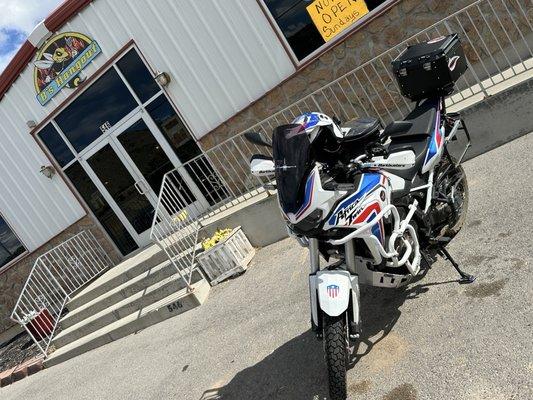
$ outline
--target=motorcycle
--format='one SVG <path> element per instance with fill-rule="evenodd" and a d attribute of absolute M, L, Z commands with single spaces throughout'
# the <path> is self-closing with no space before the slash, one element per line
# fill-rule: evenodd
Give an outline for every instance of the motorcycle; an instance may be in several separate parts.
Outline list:
<path fill-rule="evenodd" d="M 440 86 L 430 89 L 413 87 L 415 80 L 405 83 L 411 71 L 402 71 L 406 63 L 399 63 L 395 73 L 404 94 L 417 99 L 416 105 L 403 121 L 392 122 L 383 129 L 377 118 L 363 118 L 344 124 L 322 113 L 310 112 L 297 117 L 292 123 L 275 128 L 270 142 L 259 133 L 249 132 L 244 135 L 253 144 L 271 147 L 272 155 L 253 155 L 250 166 L 253 176 L 275 178 L 280 209 L 290 235 L 309 251 L 310 259 L 309 287 L 311 315 L 311 328 L 324 345 L 331 400 L 346 399 L 346 376 L 350 358 L 350 347 L 356 344 L 362 329 L 359 285 L 368 285 L 389 288 L 399 288 L 421 276 L 438 254 L 448 259 L 460 275 L 459 283 L 472 283 L 476 277 L 463 272 L 445 248 L 460 230 L 465 219 L 468 203 L 468 186 L 465 173 L 461 163 L 470 145 L 470 137 L 465 123 L 458 113 L 446 113 L 445 99 L 459 75 L 448 77 L 448 84 L 443 86 L 444 79 L 438 79 Z M 436 55 L 434 69 L 438 69 L 443 52 L 449 66 L 450 42 L 458 53 L 456 34 L 423 44 L 426 48 L 408 48 L 403 59 L 413 54 L 427 62 L 428 54 Z M 466 146 L 456 160 L 447 148 L 461 131 L 466 136 Z M 329 264 L 321 269 L 320 256 Z M 454 68 L 462 60 L 454 59 Z"/>

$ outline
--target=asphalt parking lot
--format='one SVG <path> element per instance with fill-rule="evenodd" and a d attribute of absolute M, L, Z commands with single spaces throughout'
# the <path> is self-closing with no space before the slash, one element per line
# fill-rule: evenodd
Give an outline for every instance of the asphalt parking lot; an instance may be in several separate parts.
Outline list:
<path fill-rule="evenodd" d="M 448 248 L 467 272 L 477 275 L 475 284 L 464 286 L 455 282 L 457 276 L 451 265 L 439 260 L 422 280 L 402 290 L 363 288 L 362 295 L 363 338 L 356 355 L 357 362 L 349 373 L 349 392 L 352 399 L 412 400 L 433 399 L 505 400 L 533 398 L 532 258 L 531 254 L 533 218 L 531 214 L 533 134 L 529 134 L 467 162 L 466 167 L 470 188 L 469 213 L 465 227 Z M 0 390 L 1 399 L 194 399 L 324 399 L 327 395 L 327 381 L 321 345 L 309 331 L 306 252 L 289 239 L 260 250 L 246 274 L 214 288 L 207 302 L 201 307 L 46 370 Z"/>

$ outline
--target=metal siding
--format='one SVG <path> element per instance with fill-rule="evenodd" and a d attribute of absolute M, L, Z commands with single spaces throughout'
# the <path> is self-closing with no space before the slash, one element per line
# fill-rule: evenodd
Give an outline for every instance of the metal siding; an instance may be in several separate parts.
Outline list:
<path fill-rule="evenodd" d="M 28 91 L 13 87 L 6 95 L 0 105 L 0 117 L 2 121 L 0 128 L 0 167 L 4 173 L 0 175 L 0 211 L 29 250 L 34 250 L 83 216 L 85 212 L 68 188 L 63 180 L 57 175 L 51 180 L 45 177 L 39 172 L 41 165 L 48 165 L 49 162 L 29 133 L 25 121 L 33 118 L 25 103 L 24 98 Z"/>
<path fill-rule="evenodd" d="M 170 73 L 172 81 L 167 90 L 196 138 L 200 138 L 273 88 L 295 71 L 293 64 L 266 18 L 255 0 L 204 0 L 200 1 L 188 0 L 162 0 L 156 1 L 134 0 L 119 3 L 106 0 L 96 0 L 68 23 L 68 30 L 86 31 L 99 42 L 104 53 L 94 61 L 102 62 L 130 39 L 134 39 L 152 67 Z"/>
<path fill-rule="evenodd" d="M 69 21 L 60 31 L 78 31 L 86 34 L 98 41 L 103 52 L 83 71 L 87 76 L 91 75 L 125 44 L 133 38 L 152 68 L 169 72 L 173 80 L 167 90 L 183 118 L 198 139 L 260 97 L 294 72 L 294 66 L 255 0 L 201 0 L 163 0 L 116 2 L 109 0 L 96 0 Z M 0 102 L 0 169 L 5 172 L 0 175 L 0 211 L 31 252 L 83 216 L 85 212 L 64 181 L 57 174 L 51 181 L 39 173 L 40 166 L 50 164 L 46 157 L 30 135 L 25 121 L 34 120 L 38 123 L 60 105 L 73 91 L 66 89 L 62 90 L 44 107 L 37 102 L 33 81 L 33 68 L 31 63 L 22 73 Z"/>

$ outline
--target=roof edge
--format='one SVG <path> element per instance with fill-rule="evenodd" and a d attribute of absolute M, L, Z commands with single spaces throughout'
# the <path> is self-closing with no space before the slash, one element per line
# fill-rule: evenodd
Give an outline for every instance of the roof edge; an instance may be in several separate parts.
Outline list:
<path fill-rule="evenodd" d="M 67 22 L 76 14 L 84 8 L 94 0 L 66 0 L 51 13 L 44 21 L 45 26 L 52 32 L 54 32 L 63 26 Z"/>

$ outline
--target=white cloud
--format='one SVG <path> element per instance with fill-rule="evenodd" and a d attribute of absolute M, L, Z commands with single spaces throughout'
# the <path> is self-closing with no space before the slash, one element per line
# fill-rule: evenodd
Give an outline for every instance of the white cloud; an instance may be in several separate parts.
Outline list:
<path fill-rule="evenodd" d="M 63 1 L 61 0 L 0 0 L 0 8 L 2 11 L 0 14 L 0 28 L 15 29 L 23 32 L 27 34 L 31 33 L 36 24 L 42 20 L 55 8 Z"/>
<path fill-rule="evenodd" d="M 63 0 L 0 0 L 0 31 L 0 48 L 10 48 L 6 51 L 0 51 L 0 73 L 13 57 L 18 49 L 23 44 L 23 38 L 27 37 L 38 23 L 49 15 L 51 11 L 59 5 Z M 20 33 L 20 35 L 7 34 L 6 31 L 15 31 Z M 6 43 L 6 41 L 13 41 L 13 43 Z"/>

